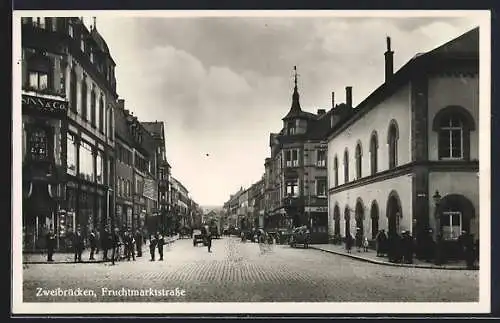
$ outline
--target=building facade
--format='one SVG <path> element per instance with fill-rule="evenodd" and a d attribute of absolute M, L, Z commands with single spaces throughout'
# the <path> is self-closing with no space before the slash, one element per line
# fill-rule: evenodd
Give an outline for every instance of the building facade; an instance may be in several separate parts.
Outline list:
<path fill-rule="evenodd" d="M 328 224 L 327 177 L 327 167 L 326 163 L 327 147 L 325 137 L 330 128 L 330 112 L 320 108 L 316 114 L 302 111 L 300 104 L 297 82 L 297 78 L 295 75 L 295 85 L 292 97 L 292 104 L 288 113 L 283 119 L 283 127 L 279 133 L 271 133 L 270 138 L 271 157 L 265 160 L 265 203 L 267 210 L 267 227 L 272 228 L 285 228 L 305 225 L 310 228 L 311 238 L 314 243 L 324 243 L 328 241 L 327 228 Z"/>
<path fill-rule="evenodd" d="M 156 210 L 152 210 L 151 214 L 147 215 L 147 220 L 150 233 L 155 231 L 165 232 L 166 228 L 166 218 L 168 213 L 171 212 L 170 197 L 170 185 L 171 167 L 167 160 L 166 154 L 166 150 L 165 127 L 163 122 L 156 121 L 152 122 L 141 122 L 142 126 L 147 130 L 154 139 L 157 179 L 158 186 L 157 189 L 157 195 L 158 207 Z"/>
<path fill-rule="evenodd" d="M 382 228 L 392 234 L 408 229 L 420 241 L 431 228 L 435 238 L 440 234 L 445 241 L 455 242 L 463 229 L 478 238 L 479 232 L 479 183 L 478 179 L 479 159 L 478 143 L 479 97 L 478 69 L 479 65 L 479 30 L 475 29 L 429 52 L 417 55 L 399 70 L 393 74 L 393 51 L 388 37 L 385 66 L 386 76 L 385 82 L 343 118 L 335 120 L 328 142 L 329 229 L 331 234 L 344 237 L 350 232 L 353 236 L 357 227 L 367 237 L 373 240 Z"/>
<path fill-rule="evenodd" d="M 70 247 L 71 234 L 78 229 L 86 238 L 91 230 L 101 231 L 110 224 L 111 216 L 114 212 L 114 111 L 117 97 L 114 71 L 115 65 L 106 43 L 97 30 L 95 22 L 89 31 L 80 18 L 33 17 L 22 19 L 22 93 L 23 139 L 23 250 L 44 249 L 45 235 L 48 230 L 54 230 L 58 238 L 56 243 L 60 249 Z"/>

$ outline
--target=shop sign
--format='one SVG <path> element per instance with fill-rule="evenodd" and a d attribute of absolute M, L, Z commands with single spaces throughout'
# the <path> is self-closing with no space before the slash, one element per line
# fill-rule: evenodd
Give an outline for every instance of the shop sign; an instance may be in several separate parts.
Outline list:
<path fill-rule="evenodd" d="M 305 210 L 307 212 L 328 212 L 328 207 L 306 207 Z"/>
<path fill-rule="evenodd" d="M 67 105 L 68 105 L 66 101 L 62 101 L 50 99 L 42 97 L 38 97 L 26 95 L 22 95 L 22 103 L 23 107 L 27 107 L 33 109 L 43 112 L 56 113 L 67 112 Z"/>

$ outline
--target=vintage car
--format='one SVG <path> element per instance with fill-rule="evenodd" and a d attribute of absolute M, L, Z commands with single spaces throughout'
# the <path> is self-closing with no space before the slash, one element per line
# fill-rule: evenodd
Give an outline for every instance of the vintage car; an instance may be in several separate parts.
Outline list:
<path fill-rule="evenodd" d="M 297 247 L 297 245 L 301 245 L 305 248 L 308 248 L 309 245 L 311 240 L 309 229 L 306 229 L 308 228 L 304 226 L 293 229 L 293 232 L 290 237 L 289 244 L 292 247 Z"/>
<path fill-rule="evenodd" d="M 201 230 L 193 230 L 193 235 L 192 233 L 193 241 L 193 246 L 197 246 L 200 242 L 201 243 L 205 244 L 205 237 L 202 232 Z"/>

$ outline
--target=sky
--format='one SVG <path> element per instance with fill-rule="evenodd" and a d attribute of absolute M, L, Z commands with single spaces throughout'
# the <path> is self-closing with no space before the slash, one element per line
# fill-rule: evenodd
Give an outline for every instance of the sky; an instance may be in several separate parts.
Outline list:
<path fill-rule="evenodd" d="M 384 81 L 384 56 L 387 36 L 391 37 L 395 72 L 417 53 L 428 51 L 479 25 L 472 17 L 363 18 L 354 17 L 145 17 L 103 15 L 96 17 L 97 28 L 106 41 L 116 65 L 117 91 L 128 109 L 142 121 L 164 121 L 167 157 L 172 167 L 172 175 L 185 185 L 194 201 L 202 205 L 221 205 L 241 187 L 247 187 L 260 179 L 264 172 L 264 159 L 270 155 L 269 133 L 281 131 L 283 118 L 290 108 L 293 85 L 293 66 L 297 66 L 299 91 L 302 109 L 311 112 L 331 108 L 331 93 L 335 92 L 335 103 L 345 102 L 345 86 L 353 86 L 353 105 L 358 104 Z M 93 19 L 85 17 L 89 24 Z"/>

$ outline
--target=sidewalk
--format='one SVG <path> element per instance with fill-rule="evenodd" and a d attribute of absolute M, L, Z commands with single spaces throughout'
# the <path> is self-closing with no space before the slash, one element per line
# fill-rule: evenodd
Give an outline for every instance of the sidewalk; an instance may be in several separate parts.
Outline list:
<path fill-rule="evenodd" d="M 47 262 L 47 252 L 45 251 L 42 253 L 23 253 L 23 264 L 49 264 L 74 263 L 74 254 L 66 252 L 58 253 L 54 253 L 53 258 L 54 262 Z M 103 263 L 103 251 L 99 249 L 99 253 L 94 255 L 95 260 L 89 260 L 90 256 L 90 248 L 86 248 L 82 253 L 82 263 Z M 166 240 L 166 244 L 172 243 L 179 238 L 178 235 Z M 143 244 L 143 254 L 147 252 L 146 248 L 148 244 Z M 111 249 L 108 253 L 108 257 L 111 258 Z M 106 262 L 112 262 L 110 260 Z"/>
<path fill-rule="evenodd" d="M 399 267 L 434 269 L 461 270 L 467 270 L 465 261 L 456 261 L 441 265 L 437 265 L 414 258 L 413 260 L 413 264 L 393 263 L 388 261 L 387 257 L 376 257 L 376 251 L 370 249 L 366 252 L 359 252 L 354 247 L 349 255 L 345 249 L 344 245 L 324 244 L 318 244 L 316 245 L 309 245 L 310 248 L 326 252 L 349 257 L 355 259 L 376 264 Z M 478 268 L 473 269 L 477 270 Z"/>

